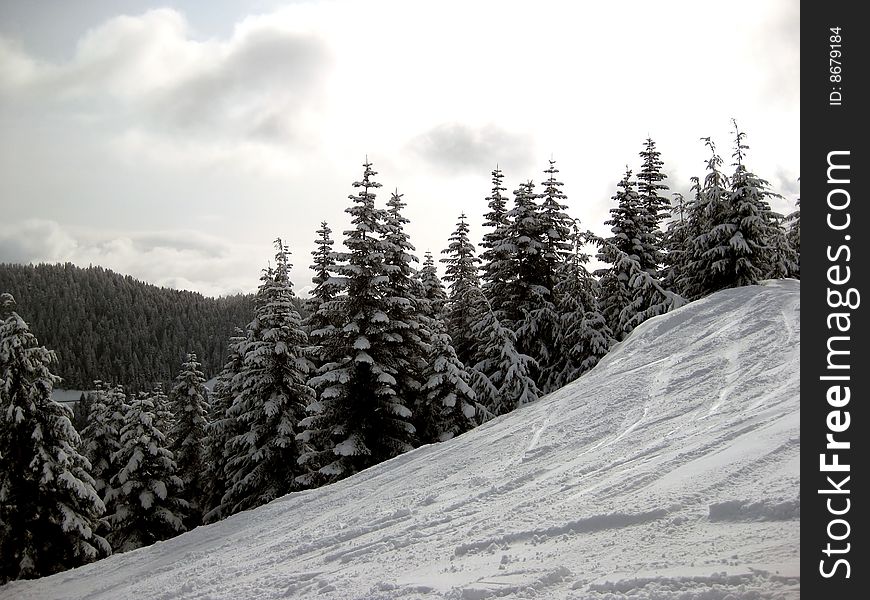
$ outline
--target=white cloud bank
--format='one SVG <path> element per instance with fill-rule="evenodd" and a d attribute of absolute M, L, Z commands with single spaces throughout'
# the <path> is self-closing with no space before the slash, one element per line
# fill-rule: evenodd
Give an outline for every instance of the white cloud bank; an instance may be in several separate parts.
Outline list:
<path fill-rule="evenodd" d="M 602 232 L 614 187 L 626 163 L 635 167 L 643 139 L 649 134 L 657 141 L 673 190 L 687 190 L 689 176 L 701 174 L 706 153 L 698 137 L 712 134 L 727 159 L 731 116 L 749 133 L 750 166 L 786 195 L 793 194 L 799 173 L 799 11 L 793 2 L 739 2 L 727 8 L 687 1 L 667 3 L 619 2 L 592 8 L 580 3 L 341 1 L 300 2 L 239 20 L 224 38 L 204 38 L 196 33 L 197 13 L 165 8 L 111 18 L 83 34 L 69 59 L 52 63 L 30 53 L 25 43 L 0 38 L 0 204 L 8 232 L 54 221 L 51 259 L 93 262 L 162 275 L 159 281 L 217 291 L 255 277 L 271 253 L 270 241 L 279 235 L 289 240 L 299 266 L 307 265 L 315 229 L 326 218 L 339 241 L 348 221 L 343 211 L 365 155 L 374 161 L 385 189 L 405 192 L 414 243 L 420 251 L 442 249 L 460 211 L 468 212 L 477 237 L 491 170 L 498 163 L 505 171 L 509 191 L 528 178 L 539 180 L 551 154 L 558 162 L 571 210 L 584 226 Z M 232 248 L 259 248 L 234 258 L 121 244 L 113 247 L 106 240 L 137 240 L 143 231 L 191 231 Z M 26 238 L 8 233 L 0 249 L 0 261 L 34 255 Z M 789 212 L 795 197 L 789 196 L 775 208 Z M 300 282 L 310 277 L 303 267 L 296 269 Z M 185 257 L 199 266 L 187 271 Z"/>

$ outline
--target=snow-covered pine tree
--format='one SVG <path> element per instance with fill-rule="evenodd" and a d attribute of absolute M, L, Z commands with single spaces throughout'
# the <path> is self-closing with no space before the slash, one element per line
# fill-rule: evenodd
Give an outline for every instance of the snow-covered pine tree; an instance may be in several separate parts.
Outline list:
<path fill-rule="evenodd" d="M 439 261 L 446 265 L 444 281 L 448 282 L 448 300 L 446 310 L 446 319 L 447 331 L 451 338 L 458 358 L 464 364 L 469 364 L 475 355 L 474 338 L 470 331 L 476 317 L 473 311 L 474 302 L 473 298 L 479 293 L 480 283 L 478 272 L 479 259 L 476 255 L 475 248 L 469 237 L 469 227 L 466 216 L 463 212 L 459 218 L 455 231 L 450 235 L 448 248 L 441 252 L 447 256 Z"/>
<path fill-rule="evenodd" d="M 790 247 L 795 255 L 796 262 L 795 271 L 791 276 L 800 278 L 800 199 L 796 199 L 796 210 L 786 217 L 785 225 L 787 229 L 787 239 Z"/>
<path fill-rule="evenodd" d="M 537 383 L 544 394 L 556 389 L 551 384 L 561 358 L 555 350 L 561 327 L 559 308 L 560 300 L 555 292 L 560 279 L 562 266 L 569 260 L 573 247 L 572 238 L 573 220 L 566 214 L 567 206 L 563 202 L 568 198 L 561 189 L 564 184 L 555 177 L 559 172 L 552 158 L 545 172 L 544 191 L 540 196 L 542 200 L 539 208 L 542 245 L 540 265 L 541 270 L 530 279 L 529 297 L 522 311 L 524 316 L 516 331 L 520 349 L 531 356 L 538 366 Z"/>
<path fill-rule="evenodd" d="M 772 246 L 778 233 L 777 214 L 770 209 L 767 198 L 777 196 L 769 191 L 769 184 L 748 170 L 744 164 L 745 134 L 738 129 L 735 121 L 734 173 L 729 182 L 718 170 L 722 162 L 709 138 L 704 138 L 714 155 L 708 162 L 708 171 L 698 204 L 692 214 L 700 224 L 700 234 L 693 239 L 688 269 L 687 293 L 693 300 L 722 289 L 755 284 L 771 271 Z"/>
<path fill-rule="evenodd" d="M 53 352 L 41 346 L 25 321 L 18 315 L 13 297 L 4 292 L 0 297 L 0 437 L 0 584 L 13 579 L 39 577 L 75 567 L 110 554 L 111 550 L 106 540 L 96 534 L 98 521 L 105 508 L 95 489 L 89 461 L 76 450 L 81 441 L 71 422 L 72 412 L 53 400 L 50 393 L 60 379 L 51 373 L 49 365 L 57 360 Z"/>
<path fill-rule="evenodd" d="M 105 502 L 111 507 L 107 518 L 111 528 L 110 541 L 116 551 L 125 552 L 173 537 L 186 530 L 183 521 L 189 506 L 183 498 L 183 482 L 178 475 L 172 453 L 168 450 L 166 436 L 155 425 L 155 405 L 149 393 L 141 392 L 130 402 L 121 431 L 120 448 L 111 458 L 118 471 L 111 479 Z"/>
<path fill-rule="evenodd" d="M 442 323 L 444 319 L 444 312 L 448 298 L 443 284 L 437 272 L 437 269 L 431 252 L 427 251 L 424 256 L 424 260 L 423 265 L 419 273 L 420 284 L 422 288 L 423 296 L 428 302 L 429 317 Z"/>
<path fill-rule="evenodd" d="M 728 251 L 721 245 L 717 235 L 710 233 L 719 223 L 724 222 L 726 205 L 728 200 L 730 183 L 726 174 L 722 171 L 723 161 L 716 149 L 715 143 L 708 137 L 701 138 L 712 154 L 706 162 L 707 172 L 702 180 L 696 177 L 692 178 L 694 197 L 687 207 L 687 225 L 689 237 L 677 287 L 685 297 L 694 300 L 709 294 L 712 288 L 719 289 L 719 275 L 711 268 L 716 256 Z"/>
<path fill-rule="evenodd" d="M 82 452 L 91 464 L 91 474 L 94 480 L 94 487 L 99 496 L 103 498 L 109 480 L 114 473 L 111 467 L 111 456 L 120 446 L 120 431 L 117 426 L 119 422 L 113 417 L 114 410 L 109 401 L 110 397 L 102 381 L 96 380 L 94 384 L 94 389 L 89 392 L 91 406 L 88 422 L 81 432 L 82 446 Z"/>
<path fill-rule="evenodd" d="M 480 359 L 474 367 L 472 378 L 472 385 L 478 402 L 486 411 L 478 411 L 479 418 L 483 420 L 509 412 L 522 405 L 530 403 L 538 399 L 540 392 L 530 372 L 536 367 L 532 358 L 518 350 L 514 333 L 502 325 L 486 299 L 479 294 L 480 307 L 477 311 L 481 316 L 474 326 L 474 333 L 479 345 Z"/>
<path fill-rule="evenodd" d="M 557 272 L 562 264 L 568 261 L 574 247 L 574 238 L 573 234 L 574 220 L 565 213 L 568 207 L 564 203 L 568 196 L 561 189 L 564 184 L 555 178 L 559 171 L 555 165 L 555 161 L 551 159 L 548 167 L 544 172 L 547 177 L 543 182 L 544 190 L 541 196 L 542 200 L 540 210 L 544 236 L 543 258 L 547 269 L 543 283 L 552 291 L 558 280 Z"/>
<path fill-rule="evenodd" d="M 150 395 L 154 404 L 155 425 L 158 429 L 166 434 L 172 430 L 176 421 L 170 401 L 169 397 L 164 391 L 163 384 L 159 383 L 153 386 Z"/>
<path fill-rule="evenodd" d="M 433 335 L 430 354 L 424 372 L 423 397 L 415 414 L 419 439 L 423 444 L 448 440 L 476 426 L 476 416 L 478 411 L 475 393 L 471 386 L 471 376 L 456 355 L 449 335 L 443 330 Z"/>
<path fill-rule="evenodd" d="M 339 255 L 338 279 L 346 293 L 328 304 L 330 322 L 338 323 L 327 346 L 331 356 L 309 383 L 318 390 L 318 399 L 309 406 L 310 415 L 301 423 L 305 428 L 298 439 L 312 448 L 302 456 L 302 462 L 317 470 L 317 476 L 323 483 L 341 479 L 411 449 L 415 440 L 408 399 L 397 396 L 396 366 L 390 362 L 393 358 L 392 347 L 395 341 L 389 330 L 388 306 L 384 299 L 389 278 L 385 270 L 383 236 L 385 215 L 375 205 L 375 190 L 381 185 L 373 179 L 376 174 L 366 160 L 362 180 L 352 184 L 360 193 L 349 195 L 352 204 L 346 211 L 352 216 L 352 228 L 345 232 L 345 246 L 349 252 Z"/>
<path fill-rule="evenodd" d="M 678 308 L 686 303 L 685 299 L 678 294 L 665 288 L 657 277 L 642 268 L 641 264 L 618 249 L 615 254 L 617 258 L 616 268 L 620 272 L 629 274 L 628 286 L 630 291 L 631 297 L 629 304 L 624 307 L 619 315 L 618 322 L 621 331 L 629 332 L 646 320 Z"/>
<path fill-rule="evenodd" d="M 207 421 L 210 410 L 205 385 L 206 380 L 195 353 L 188 353 L 186 359 L 182 364 L 169 396 L 174 417 L 174 423 L 168 435 L 169 446 L 177 467 L 177 475 L 182 479 L 184 486 L 183 498 L 187 501 L 190 507 L 185 524 L 188 530 L 202 523 L 203 501 L 205 481 L 204 477 L 206 462 L 204 440 L 205 442 Z"/>
<path fill-rule="evenodd" d="M 243 369 L 246 344 L 245 332 L 237 328 L 235 336 L 231 337 L 228 343 L 228 359 L 216 381 L 211 395 L 210 414 L 206 428 L 205 452 L 206 456 L 205 479 L 203 506 L 203 522 L 210 523 L 226 517 L 222 512 L 221 501 L 229 486 L 230 477 L 227 468 L 229 441 L 239 434 L 236 418 L 228 412 L 241 389 L 241 373 Z"/>
<path fill-rule="evenodd" d="M 597 270 L 595 274 L 599 276 L 600 306 L 602 315 L 617 341 L 623 339 L 628 333 L 621 318 L 624 309 L 632 303 L 633 294 L 629 284 L 632 274 L 630 267 L 634 264 L 652 264 L 652 258 L 648 255 L 642 260 L 647 248 L 649 219 L 648 213 L 641 203 L 635 188 L 635 183 L 631 178 L 632 172 L 627 167 L 623 179 L 617 184 L 618 190 L 612 198 L 618 205 L 610 209 L 611 217 L 605 224 L 611 226 L 611 237 L 599 241 L 598 260 L 610 264 L 609 268 Z"/>
<path fill-rule="evenodd" d="M 538 197 L 532 181 L 522 182 L 514 192 L 514 205 L 508 213 L 508 224 L 506 235 L 497 248 L 502 256 L 502 264 L 497 270 L 500 276 L 506 283 L 503 297 L 494 297 L 491 305 L 500 323 L 513 331 L 517 331 L 524 321 L 527 309 L 539 305 L 549 291 L 545 284 L 545 278 L 547 272 L 544 253 L 546 249 L 545 239 L 546 227 L 540 208 L 536 201 Z"/>
<path fill-rule="evenodd" d="M 250 336 L 245 346 L 239 391 L 228 413 L 236 419 L 239 432 L 229 443 L 227 466 L 230 478 L 228 489 L 222 500 L 221 514 L 230 514 L 259 506 L 297 489 L 297 478 L 305 471 L 298 463 L 303 450 L 297 439 L 300 420 L 304 417 L 305 409 L 314 399 L 313 391 L 306 383 L 313 366 L 304 353 L 308 341 L 293 301 L 294 296 L 290 279 L 289 251 L 279 238 L 276 243 L 275 269 L 265 269 L 255 301 L 255 319 L 249 327 Z"/>
<path fill-rule="evenodd" d="M 75 429 L 81 434 L 84 430 L 89 422 L 94 399 L 91 392 L 82 392 L 79 398 L 74 404 L 72 408 L 73 414 L 73 418 L 72 423 Z M 84 442 L 83 435 L 81 440 Z"/>
<path fill-rule="evenodd" d="M 571 235 L 573 250 L 567 261 L 561 264 L 557 273 L 558 281 L 555 290 L 558 303 L 559 325 L 554 354 L 556 359 L 548 373 L 545 387 L 554 391 L 572 381 L 591 368 L 606 354 L 613 342 L 612 334 L 599 310 L 596 294 L 597 283 L 585 267 L 590 257 L 582 250 L 591 233 L 581 232 L 575 221 Z"/>
<path fill-rule="evenodd" d="M 766 279 L 799 278 L 799 268 L 798 257 L 789 238 L 789 231 L 787 227 L 787 218 L 773 212 L 773 220 L 775 225 L 771 230 L 771 238 L 769 242 L 770 252 L 769 267 L 762 278 Z"/>
<path fill-rule="evenodd" d="M 684 273 L 687 266 L 689 244 L 694 237 L 690 226 L 690 222 L 687 218 L 688 208 L 682 193 L 676 192 L 672 194 L 674 199 L 671 211 L 672 218 L 669 222 L 663 236 L 663 266 L 661 272 L 661 279 L 664 286 L 681 294 L 685 291 L 681 287 L 685 278 Z M 693 183 L 697 181 L 694 177 Z"/>
<path fill-rule="evenodd" d="M 664 259 L 663 254 L 663 239 L 664 235 L 660 228 L 660 224 L 666 217 L 670 216 L 670 200 L 661 194 L 670 188 L 662 182 L 668 177 L 662 172 L 663 163 L 660 152 L 656 150 L 655 142 L 649 136 L 644 144 L 644 148 L 639 154 L 642 160 L 642 165 L 637 174 L 638 194 L 639 202 L 647 211 L 649 218 L 649 236 L 648 241 L 649 247 L 646 252 L 641 255 L 642 259 L 650 258 L 653 264 L 644 264 L 641 260 L 641 268 L 651 274 L 661 268 Z"/>
<path fill-rule="evenodd" d="M 421 388 L 429 354 L 432 335 L 428 304 L 412 263 L 418 262 L 404 226 L 409 222 L 402 212 L 405 206 L 402 195 L 395 191 L 388 202 L 388 208 L 385 212 L 383 242 L 384 256 L 384 267 L 388 278 L 384 296 L 389 322 L 387 329 L 392 338 L 391 351 L 393 358 L 389 361 L 396 370 L 396 392 L 400 398 L 404 398 L 413 412 L 423 399 Z"/>
<path fill-rule="evenodd" d="M 336 268 L 336 254 L 333 248 L 334 242 L 331 237 L 332 232 L 326 221 L 322 221 L 315 244 L 315 249 L 311 253 L 313 257 L 313 264 L 309 266 L 315 274 L 312 280 L 314 287 L 306 304 L 309 314 L 303 322 L 304 328 L 312 345 L 309 353 L 316 369 L 325 362 L 326 353 L 322 345 L 326 340 L 332 339 L 331 330 L 336 326 L 326 317 L 329 315 L 328 304 L 333 301 L 341 290 L 339 284 L 333 276 Z"/>
<path fill-rule="evenodd" d="M 498 165 L 492 172 L 492 192 L 486 198 L 489 210 L 484 216 L 484 233 L 481 244 L 482 276 L 482 290 L 497 312 L 508 294 L 507 283 L 513 273 L 514 267 L 512 262 L 515 249 L 509 235 L 510 222 L 508 218 L 507 198 L 501 194 L 506 190 L 503 183 L 504 176 Z"/>

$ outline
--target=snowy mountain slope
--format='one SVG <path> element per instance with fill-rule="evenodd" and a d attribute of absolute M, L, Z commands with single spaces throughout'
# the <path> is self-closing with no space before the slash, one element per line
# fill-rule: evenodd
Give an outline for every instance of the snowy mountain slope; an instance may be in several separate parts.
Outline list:
<path fill-rule="evenodd" d="M 678 599 L 799 598 L 799 282 L 779 281 L 765 285 L 724 291 L 643 324 L 586 376 L 538 402 L 449 442 L 421 448 L 332 486 L 287 496 L 260 508 L 158 544 L 38 581 L 12 583 L 0 589 L 0 599 L 93 598 L 144 598 L 155 599 L 280 598 L 369 599 L 442 598 L 470 600 L 489 598 Z"/>

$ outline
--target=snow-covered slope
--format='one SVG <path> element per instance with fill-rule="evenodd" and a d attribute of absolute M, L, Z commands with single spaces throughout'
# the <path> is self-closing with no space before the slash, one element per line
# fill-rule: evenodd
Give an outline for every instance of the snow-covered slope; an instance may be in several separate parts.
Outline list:
<path fill-rule="evenodd" d="M 725 291 L 643 324 L 588 375 L 536 403 L 449 442 L 421 448 L 330 487 L 287 496 L 265 506 L 157 545 L 34 582 L 16 582 L 0 589 L 1 599 L 91 598 L 208 599 L 268 598 L 381 599 L 430 598 L 478 599 L 491 598 L 676 599 L 799 598 L 799 282 L 784 281 Z"/>

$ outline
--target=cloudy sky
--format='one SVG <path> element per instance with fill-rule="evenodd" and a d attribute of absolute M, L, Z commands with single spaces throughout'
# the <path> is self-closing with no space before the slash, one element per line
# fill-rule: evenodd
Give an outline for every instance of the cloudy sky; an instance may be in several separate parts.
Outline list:
<path fill-rule="evenodd" d="M 419 253 L 442 250 L 460 212 L 467 212 L 477 240 L 494 165 L 503 168 L 509 192 L 526 179 L 540 181 L 551 155 L 557 162 L 572 214 L 587 228 L 602 233 L 616 183 L 627 165 L 637 169 L 643 139 L 656 139 L 673 190 L 687 191 L 690 176 L 702 174 L 707 153 L 699 137 L 712 136 L 727 159 L 732 151 L 731 117 L 748 133 L 749 166 L 785 197 L 773 207 L 788 213 L 799 194 L 799 2 L 784 1 L 615 1 L 606 3 L 421 0 L 273 1 L 6 0 L 0 4 L 0 262 L 70 261 L 83 266 L 96 263 L 153 283 L 215 294 L 255 289 L 279 235 L 292 247 L 297 291 L 309 285 L 310 252 L 319 221 L 328 220 L 338 240 L 349 222 L 344 212 L 366 155 L 375 164 L 383 202 L 396 187 L 405 195 L 412 239 Z"/>

